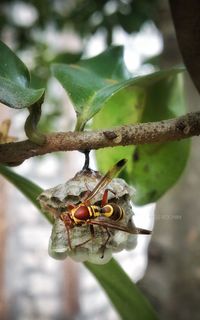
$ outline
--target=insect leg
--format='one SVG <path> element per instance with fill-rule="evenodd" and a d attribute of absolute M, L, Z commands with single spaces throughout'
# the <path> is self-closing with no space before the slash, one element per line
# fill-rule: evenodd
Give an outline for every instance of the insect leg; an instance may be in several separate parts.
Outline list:
<path fill-rule="evenodd" d="M 104 258 L 104 254 L 106 247 L 107 244 L 111 236 L 110 232 L 109 232 L 108 228 L 105 227 L 105 229 L 107 233 L 108 236 L 105 242 L 102 246 L 102 254 L 101 258 L 103 259 Z"/>
<path fill-rule="evenodd" d="M 105 206 L 108 202 L 108 193 L 109 191 L 115 195 L 116 197 L 116 193 L 112 190 L 107 188 L 108 189 L 105 189 L 101 203 L 101 207 Z"/>
<path fill-rule="evenodd" d="M 90 225 L 90 228 L 91 238 L 94 238 L 95 233 L 94 230 L 94 226 L 92 225 Z"/>
<path fill-rule="evenodd" d="M 88 190 L 85 191 L 83 196 L 79 196 L 81 202 L 84 203 L 85 203 L 85 199 L 88 197 L 91 192 L 88 187 L 87 183 L 86 182 L 86 186 Z"/>
<path fill-rule="evenodd" d="M 71 240 L 70 235 L 69 228 L 70 230 L 69 226 L 65 225 L 66 226 L 67 234 L 68 244 L 71 251 L 72 249 Z"/>
<path fill-rule="evenodd" d="M 71 211 L 72 209 L 76 207 L 77 206 L 71 203 L 70 202 L 67 206 L 67 211 Z"/>
<path fill-rule="evenodd" d="M 90 227 L 91 238 L 90 238 L 83 242 L 75 246 L 78 247 L 79 247 L 85 244 L 94 239 L 94 229 L 93 225 L 89 225 Z"/>

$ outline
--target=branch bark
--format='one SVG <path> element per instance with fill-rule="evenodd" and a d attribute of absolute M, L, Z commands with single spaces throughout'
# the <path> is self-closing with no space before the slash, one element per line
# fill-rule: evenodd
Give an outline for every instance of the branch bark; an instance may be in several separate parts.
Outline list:
<path fill-rule="evenodd" d="M 18 165 L 28 158 L 53 152 L 59 151 L 86 150 L 103 148 L 108 147 L 134 145 L 152 143 L 160 143 L 188 138 L 188 137 L 200 135 L 200 112 L 193 112 L 177 118 L 155 122 L 132 125 L 126 125 L 109 129 L 96 131 L 74 132 L 66 132 L 52 133 L 45 136 L 46 140 L 44 144 L 40 146 L 28 140 L 17 142 L 8 143 L 0 145 L 0 163 L 12 165 Z"/>

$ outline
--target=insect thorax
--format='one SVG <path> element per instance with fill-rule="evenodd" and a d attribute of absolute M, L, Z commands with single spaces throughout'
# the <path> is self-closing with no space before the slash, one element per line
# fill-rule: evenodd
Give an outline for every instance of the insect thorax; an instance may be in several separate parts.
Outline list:
<path fill-rule="evenodd" d="M 88 220 L 92 218 L 94 218 L 100 216 L 100 214 L 99 207 L 94 205 L 88 206 L 86 206 L 83 202 L 76 207 L 71 210 L 70 215 L 71 217 L 77 225 L 78 224 L 83 223 Z"/>

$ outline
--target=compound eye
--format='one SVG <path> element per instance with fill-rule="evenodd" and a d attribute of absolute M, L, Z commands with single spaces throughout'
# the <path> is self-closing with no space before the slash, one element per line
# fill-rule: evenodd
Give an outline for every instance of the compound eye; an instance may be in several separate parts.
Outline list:
<path fill-rule="evenodd" d="M 81 206 L 78 208 L 77 209 L 74 214 L 74 217 L 79 220 L 86 220 L 90 218 L 90 214 L 88 208 L 84 205 L 85 206 Z"/>

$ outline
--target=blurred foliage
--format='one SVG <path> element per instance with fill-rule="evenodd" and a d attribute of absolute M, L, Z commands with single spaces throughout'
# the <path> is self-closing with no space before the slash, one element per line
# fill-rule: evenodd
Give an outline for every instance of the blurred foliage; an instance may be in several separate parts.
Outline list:
<path fill-rule="evenodd" d="M 112 40 L 113 31 L 116 26 L 120 26 L 128 33 L 139 31 L 140 28 L 143 23 L 149 20 L 154 20 L 156 14 L 159 1 L 157 0 L 96 0 L 69 0 L 65 1 L 61 0 L 42 0 L 44 1 L 34 0 L 25 1 L 7 0 L 1 0 L 0 7 L 0 32 L 1 36 L 8 26 L 14 33 L 18 48 L 23 49 L 28 46 L 33 45 L 35 46 L 35 41 L 33 35 L 34 30 L 42 31 L 51 25 L 56 30 L 60 31 L 69 28 L 75 31 L 82 38 L 90 36 L 100 29 L 106 32 L 107 43 L 110 44 Z M 27 25 L 22 24 L 16 16 L 14 11 L 12 14 L 13 8 L 17 10 L 23 3 L 34 15 L 35 19 Z"/>

